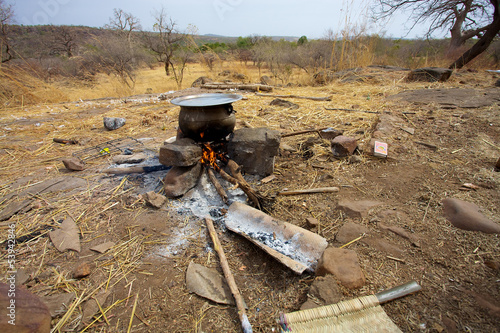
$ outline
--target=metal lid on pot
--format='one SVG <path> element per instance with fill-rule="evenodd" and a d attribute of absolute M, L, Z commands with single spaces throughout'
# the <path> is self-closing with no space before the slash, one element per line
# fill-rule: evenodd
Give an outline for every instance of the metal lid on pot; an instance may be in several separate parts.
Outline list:
<path fill-rule="evenodd" d="M 210 93 L 209 93 L 205 94 L 202 94 L 183 96 L 172 99 L 171 103 L 175 105 L 189 107 L 197 107 L 212 106 L 228 104 L 242 99 L 242 96 L 237 94 Z"/>

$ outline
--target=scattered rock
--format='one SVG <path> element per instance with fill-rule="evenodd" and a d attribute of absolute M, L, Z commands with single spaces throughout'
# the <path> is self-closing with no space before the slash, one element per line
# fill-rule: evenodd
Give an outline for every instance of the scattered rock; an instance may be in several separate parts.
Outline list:
<path fill-rule="evenodd" d="M 67 159 L 63 159 L 62 161 L 66 169 L 76 171 L 80 171 L 84 170 L 85 167 L 85 163 L 79 159 L 77 158 L 65 158 Z"/>
<path fill-rule="evenodd" d="M 20 286 L 25 284 L 26 283 L 30 280 L 31 280 L 31 274 L 25 269 L 19 268 L 21 269 L 17 269 L 15 283 L 16 281 L 16 286 Z"/>
<path fill-rule="evenodd" d="M 359 237 L 364 234 L 368 234 L 369 233 L 369 229 L 364 226 L 363 225 L 352 222 L 348 222 L 341 227 L 337 233 L 335 237 L 336 241 L 342 244 L 345 244 Z"/>
<path fill-rule="evenodd" d="M 174 166 L 169 170 L 164 179 L 164 191 L 166 196 L 171 198 L 178 197 L 183 195 L 191 189 L 196 186 L 203 170 L 201 163 L 198 163 L 192 166 L 182 167 Z"/>
<path fill-rule="evenodd" d="M 83 306 L 83 313 L 80 326 L 82 329 L 86 325 L 90 323 L 95 314 L 100 310 L 97 302 L 102 306 L 106 301 L 107 297 L 112 293 L 108 290 L 107 292 L 102 291 L 92 298 L 86 301 Z"/>
<path fill-rule="evenodd" d="M 28 212 L 31 208 L 31 203 L 34 201 L 30 199 L 25 199 L 27 200 L 17 201 L 13 201 L 8 204 L 0 213 L 0 221 L 4 221 L 7 220 L 14 215 L 18 213 Z"/>
<path fill-rule="evenodd" d="M 420 247 L 420 239 L 415 235 L 410 233 L 404 229 L 400 227 L 396 226 L 389 226 L 382 223 L 378 223 L 377 226 L 383 230 L 386 230 L 398 235 L 410 241 L 414 246 L 419 247 Z"/>
<path fill-rule="evenodd" d="M 300 310 L 304 310 L 337 303 L 341 300 L 342 294 L 339 289 L 337 283 L 335 279 L 332 275 L 327 275 L 323 277 L 320 276 L 316 277 L 311 286 L 308 293 L 309 298 L 306 302 L 302 304 Z"/>
<path fill-rule="evenodd" d="M 104 253 L 115 245 L 115 243 L 111 241 L 94 246 L 89 249 L 91 250 L 100 253 Z"/>
<path fill-rule="evenodd" d="M 357 140 L 354 138 L 341 135 L 334 138 L 331 143 L 331 149 L 333 153 L 334 157 L 339 158 L 346 157 L 352 155 L 358 144 Z"/>
<path fill-rule="evenodd" d="M 309 228 L 313 228 L 318 226 L 319 225 L 319 221 L 315 218 L 309 217 L 310 218 L 306 218 L 306 222 Z"/>
<path fill-rule="evenodd" d="M 353 218 L 363 218 L 367 217 L 370 209 L 383 204 L 382 202 L 376 201 L 365 200 L 355 201 L 344 199 L 339 201 L 337 208 L 345 212 L 349 216 Z"/>
<path fill-rule="evenodd" d="M 0 283 L 0 306 L 3 317 L 0 321 L 0 331 L 12 333 L 46 333 L 50 332 L 51 326 L 51 315 L 45 303 L 37 296 L 29 292 L 24 289 L 15 287 L 15 298 L 9 297 L 9 291 L 15 283 L 7 278 L 8 284 Z"/>
<path fill-rule="evenodd" d="M 444 82 L 448 80 L 453 72 L 453 70 L 445 68 L 431 67 L 421 68 L 412 70 L 408 75 L 406 79 L 411 82 L 413 81 L 440 82 Z"/>
<path fill-rule="evenodd" d="M 145 200 L 147 204 L 155 208 L 160 208 L 164 205 L 167 200 L 168 199 L 164 196 L 153 191 L 149 191 L 151 192 L 144 193 L 142 196 L 144 200 Z"/>
<path fill-rule="evenodd" d="M 316 275 L 323 276 L 330 274 L 334 275 L 341 284 L 345 287 L 351 289 L 359 288 L 365 285 L 365 277 L 359 264 L 356 252 L 350 250 L 330 247 L 326 249 L 318 263 L 318 267 L 316 271 Z"/>
<path fill-rule="evenodd" d="M 270 102 L 270 105 L 275 106 L 279 106 L 292 109 L 298 109 L 299 107 L 300 106 L 294 103 L 283 99 L 277 98 Z"/>
<path fill-rule="evenodd" d="M 239 73 L 235 73 L 231 75 L 232 78 L 236 80 L 243 81 L 249 80 L 248 79 L 248 78 L 245 74 Z"/>
<path fill-rule="evenodd" d="M 494 86 L 496 87 L 500 87 L 500 79 L 499 79 L 495 82 Z"/>
<path fill-rule="evenodd" d="M 80 279 L 89 276 L 91 273 L 91 266 L 89 262 L 82 262 L 75 268 L 73 272 L 73 277 L 76 279 Z"/>
<path fill-rule="evenodd" d="M 64 314 L 68 309 L 71 304 L 71 302 L 75 299 L 76 295 L 75 293 L 62 293 L 43 297 L 42 300 L 47 306 L 50 312 L 51 317 L 54 318 L 58 317 Z"/>
<path fill-rule="evenodd" d="M 200 87 L 205 84 L 214 82 L 213 81 L 213 80 L 205 76 L 201 76 L 192 83 L 191 87 Z"/>
<path fill-rule="evenodd" d="M 494 88 L 482 90 L 459 88 L 441 88 L 439 89 L 432 89 L 410 90 L 404 91 L 395 95 L 389 96 L 388 99 L 401 99 L 416 104 L 438 104 L 445 108 L 452 108 L 456 107 L 467 108 L 478 108 L 497 104 L 500 97 L 500 89 Z"/>
<path fill-rule="evenodd" d="M 273 83 L 272 79 L 269 76 L 265 75 L 260 78 L 260 83 L 264 85 L 272 85 Z"/>
<path fill-rule="evenodd" d="M 500 318 L 500 305 L 497 300 L 493 299 L 488 295 L 480 294 L 473 291 L 466 291 L 466 293 L 474 297 L 474 298 L 476 302 L 480 307 L 488 312 L 490 316 Z"/>
<path fill-rule="evenodd" d="M 486 266 L 496 271 L 500 271 L 500 263 L 499 261 L 485 260 L 484 263 Z"/>
<path fill-rule="evenodd" d="M 341 300 L 342 296 L 342 292 L 339 290 L 337 282 L 333 275 L 322 276 L 316 277 L 310 288 L 309 293 L 310 294 L 323 302 L 324 305 L 333 304 L 337 303 Z"/>
<path fill-rule="evenodd" d="M 454 198 L 447 198 L 442 201 L 444 214 L 447 219 L 456 227 L 464 230 L 473 231 L 480 231 L 486 233 L 500 233 L 500 225 L 486 218 L 480 211 L 480 207 L 472 203 L 467 202 Z"/>
<path fill-rule="evenodd" d="M 104 127 L 109 130 L 115 130 L 125 125 L 126 121 L 126 119 L 124 118 L 106 117 L 103 118 Z"/>
<path fill-rule="evenodd" d="M 298 150 L 293 147 L 285 143 L 281 143 L 280 146 L 281 149 L 285 151 L 291 152 L 295 152 Z"/>
<path fill-rule="evenodd" d="M 135 153 L 137 154 L 127 155 L 117 155 L 112 157 L 112 159 L 113 163 L 120 164 L 134 164 L 139 163 L 143 161 L 149 157 L 144 153 Z"/>
<path fill-rule="evenodd" d="M 189 292 L 195 293 L 198 295 L 211 300 L 217 303 L 234 305 L 234 299 L 230 290 L 224 278 L 214 269 L 207 268 L 204 266 L 191 262 L 188 267 L 186 274 L 186 285 Z"/>
<path fill-rule="evenodd" d="M 351 157 L 350 155 L 349 162 L 351 164 L 361 163 L 363 162 L 363 158 L 360 156 L 356 155 L 352 155 Z"/>
<path fill-rule="evenodd" d="M 343 135 L 343 131 L 342 130 L 338 130 L 330 127 L 330 128 L 325 129 L 320 131 L 319 134 L 322 139 L 328 140 L 332 140 L 339 136 Z"/>
<path fill-rule="evenodd" d="M 61 224 L 60 228 L 52 231 L 49 234 L 50 239 L 56 248 L 61 252 L 68 250 L 73 250 L 77 252 L 81 252 L 81 247 L 79 237 L 79 228 L 71 217 L 64 220 Z"/>
<path fill-rule="evenodd" d="M 163 145 L 160 149 L 159 154 L 159 160 L 161 164 L 169 166 L 174 166 L 185 167 L 192 166 L 199 162 L 202 156 L 202 148 L 193 140 L 189 138 L 182 138 L 172 143 L 168 143 Z"/>
<path fill-rule="evenodd" d="M 415 129 L 410 127 L 403 127 L 405 126 L 401 127 L 401 131 L 402 130 L 412 135 L 416 134 L 415 133 Z"/>
<path fill-rule="evenodd" d="M 364 244 L 366 244 L 375 249 L 381 252 L 386 253 L 394 257 L 398 257 L 399 258 L 404 252 L 405 251 L 397 246 L 396 246 L 381 238 L 372 236 L 368 236 L 370 237 L 366 237 L 361 240 Z"/>

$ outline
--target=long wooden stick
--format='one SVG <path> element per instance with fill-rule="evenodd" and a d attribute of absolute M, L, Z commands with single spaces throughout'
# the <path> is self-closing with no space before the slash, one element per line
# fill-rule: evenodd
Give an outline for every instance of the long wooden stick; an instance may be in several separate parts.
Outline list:
<path fill-rule="evenodd" d="M 321 188 L 316 188 L 299 190 L 287 191 L 283 191 L 278 193 L 278 195 L 296 195 L 303 194 L 324 193 L 330 193 L 339 192 L 339 188 L 337 187 L 325 187 Z"/>
<path fill-rule="evenodd" d="M 233 176 L 238 182 L 239 187 L 244 191 L 247 196 L 258 209 L 262 211 L 262 205 L 259 196 L 256 191 L 252 189 L 250 185 L 249 185 L 241 174 L 240 167 L 237 163 L 230 159 L 227 164 Z"/>
<path fill-rule="evenodd" d="M 308 96 L 288 95 L 276 95 L 256 93 L 255 95 L 258 96 L 266 97 L 285 98 L 305 99 L 307 99 L 317 101 L 330 101 L 332 100 L 332 96 L 324 97 L 312 97 Z"/>
<path fill-rule="evenodd" d="M 311 133 L 316 132 L 319 134 L 320 131 L 327 129 L 327 127 L 323 128 L 317 129 L 306 130 L 284 134 L 281 135 L 282 139 L 284 137 L 294 136 L 298 135 Z"/>
<path fill-rule="evenodd" d="M 223 202 L 227 204 L 228 202 L 228 198 L 227 194 L 222 186 L 215 176 L 214 171 L 209 167 L 206 168 L 208 176 L 210 180 L 214 186 L 217 192 L 223 201 Z"/>
<path fill-rule="evenodd" d="M 252 333 L 252 328 L 250 323 L 246 314 L 245 307 L 243 300 L 230 269 L 228 262 L 219 240 L 213 224 L 212 220 L 208 218 L 204 218 L 206 223 L 212 240 L 214 244 L 214 249 L 218 254 L 224 274 L 226 280 L 232 293 L 236 303 L 240 320 L 242 325 L 243 333 Z"/>

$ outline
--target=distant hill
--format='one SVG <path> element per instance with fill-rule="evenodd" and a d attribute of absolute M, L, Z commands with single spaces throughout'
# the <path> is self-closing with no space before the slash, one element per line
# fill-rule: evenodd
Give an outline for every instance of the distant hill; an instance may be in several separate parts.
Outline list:
<path fill-rule="evenodd" d="M 210 39 L 211 41 L 228 42 L 232 42 L 236 40 L 239 36 L 236 37 L 226 36 L 215 34 L 206 34 L 198 36 L 202 39 L 206 40 Z M 266 36 L 269 37 L 273 40 L 278 41 L 283 39 L 286 41 L 293 42 L 297 41 L 300 37 L 292 36 Z M 245 36 L 240 36 L 243 37 L 247 37 Z"/>

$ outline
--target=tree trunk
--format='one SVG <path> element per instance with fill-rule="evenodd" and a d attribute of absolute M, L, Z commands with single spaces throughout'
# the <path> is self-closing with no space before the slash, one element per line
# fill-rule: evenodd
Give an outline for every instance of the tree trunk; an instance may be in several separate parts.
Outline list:
<path fill-rule="evenodd" d="M 483 36 L 468 50 L 453 63 L 449 67 L 449 69 L 459 69 L 463 67 L 468 63 L 487 49 L 500 30 L 500 14 L 499 9 L 498 0 L 489 0 L 495 7 L 494 20 L 485 32 Z"/>

